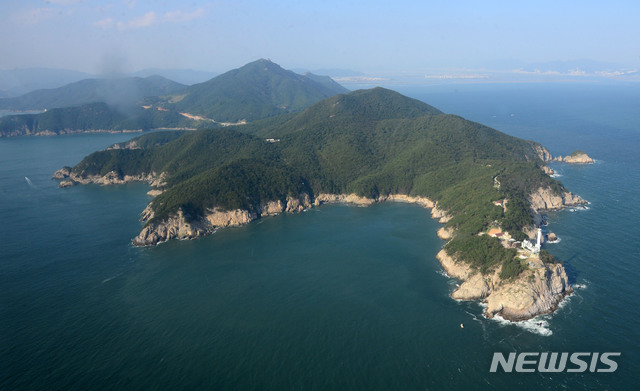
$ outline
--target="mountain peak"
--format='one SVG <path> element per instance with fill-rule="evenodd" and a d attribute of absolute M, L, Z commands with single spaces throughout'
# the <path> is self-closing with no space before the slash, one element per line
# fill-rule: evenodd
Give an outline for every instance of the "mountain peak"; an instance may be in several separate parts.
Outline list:
<path fill-rule="evenodd" d="M 233 70 L 229 71 L 206 82 L 194 85 L 186 89 L 183 97 L 176 103 L 175 108 L 180 111 L 188 112 L 195 115 L 202 115 L 219 122 L 236 122 L 240 120 L 250 121 L 289 112 L 300 111 L 325 98 L 348 91 L 343 87 L 331 80 L 309 78 L 284 69 L 277 64 L 268 59 L 260 59 Z"/>
<path fill-rule="evenodd" d="M 387 118 L 413 118 L 425 115 L 437 115 L 443 113 L 439 110 L 423 102 L 403 95 L 395 91 L 380 87 L 376 87 L 371 89 L 356 90 L 340 97 L 343 108 L 359 115 L 380 119 Z"/>

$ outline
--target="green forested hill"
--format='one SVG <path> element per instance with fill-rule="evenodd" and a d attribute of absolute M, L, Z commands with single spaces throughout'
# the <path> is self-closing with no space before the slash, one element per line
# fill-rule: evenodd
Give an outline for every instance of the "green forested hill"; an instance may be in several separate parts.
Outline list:
<path fill-rule="evenodd" d="M 59 88 L 38 90 L 13 98 L 0 99 L 0 109 L 11 110 L 39 110 L 77 106 L 93 103 L 103 102 L 120 107 L 132 105 L 144 97 L 170 94 L 184 89 L 187 86 L 159 76 L 151 76 L 144 78 L 134 77 L 111 79 L 88 79 L 72 83 Z"/>
<path fill-rule="evenodd" d="M 432 198 L 453 217 L 447 224 L 458 232 L 447 247 L 483 272 L 500 263 L 504 265 L 504 278 L 518 274 L 522 269 L 513 252 L 500 245 L 498 239 L 475 235 L 497 221 L 515 237 L 523 237 L 522 228 L 533 223 L 527 195 L 539 187 L 549 187 L 558 191 L 565 190 L 560 183 L 544 174 L 536 143 L 509 136 L 496 130 L 454 115 L 447 115 L 428 105 L 381 87 L 328 98 L 297 114 L 287 114 L 242 126 L 202 130 L 183 134 L 175 133 L 160 137 L 151 133 L 130 141 L 139 149 L 111 149 L 90 154 L 71 170 L 76 175 L 85 177 L 115 172 L 118 176 L 154 173 L 167 173 L 165 190 L 150 203 L 155 216 L 148 224 L 158 223 L 182 210 L 189 219 L 199 219 L 211 208 L 242 209 L 258 212 L 260 204 L 306 193 L 313 197 L 321 193 L 352 193 L 373 198 L 398 193 Z M 509 207 L 506 213 L 492 201 L 509 198 Z"/>
<path fill-rule="evenodd" d="M 181 92 L 168 97 L 164 102 L 164 107 L 183 112 L 205 116 L 219 122 L 236 122 L 242 120 L 251 121 L 284 113 L 300 111 L 325 98 L 349 91 L 329 78 L 314 76 L 310 78 L 284 69 L 269 60 L 259 60 L 218 76 L 206 82 L 194 85 Z"/>
<path fill-rule="evenodd" d="M 63 134 L 72 132 L 99 131 L 111 130 L 115 131 L 126 130 L 146 130 L 165 127 L 172 128 L 192 128 L 204 125 L 173 112 L 167 112 L 155 110 L 146 110 L 140 107 L 119 108 L 110 106 L 105 103 L 94 103 L 73 107 L 52 109 L 40 114 L 11 115 L 0 118 L 0 137 L 38 134 L 45 132 L 52 134 Z"/>
<path fill-rule="evenodd" d="M 509 136 L 498 131 L 453 115 L 444 114 L 430 106 L 386 89 L 378 88 L 371 90 L 357 91 L 327 99 L 298 114 L 256 123 L 252 126 L 242 126 L 198 131 L 180 136 L 163 144 L 136 150 L 112 150 L 97 152 L 87 157 L 72 169 L 80 175 L 103 175 L 113 170 L 121 175 L 154 172 L 168 172 L 167 190 L 152 202 L 158 220 L 181 208 L 186 208 L 195 216 L 214 206 L 232 209 L 240 206 L 250 209 L 265 201 L 283 198 L 304 189 L 312 195 L 320 193 L 352 193 L 372 197 L 394 193 L 428 196 L 437 200 L 457 217 L 451 221 L 462 232 L 477 232 L 490 222 L 505 218 L 501 209 L 490 202 L 511 195 L 522 196 L 541 184 L 559 187 L 557 182 L 544 174 L 538 165 L 542 163 L 534 150 L 534 143 Z M 499 175 L 504 186 L 495 189 L 493 179 Z M 139 137 L 141 145 L 153 134 Z M 278 142 L 266 142 L 265 137 L 279 138 Z M 515 221 L 520 226 L 528 221 Z M 522 208 L 528 208 L 526 198 Z"/>

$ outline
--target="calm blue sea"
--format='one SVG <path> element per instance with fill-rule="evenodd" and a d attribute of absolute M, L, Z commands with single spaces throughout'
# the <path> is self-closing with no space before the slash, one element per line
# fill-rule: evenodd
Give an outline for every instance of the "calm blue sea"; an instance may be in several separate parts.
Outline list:
<path fill-rule="evenodd" d="M 438 225 L 425 210 L 413 205 L 391 204 L 368 207 L 326 206 L 298 214 L 266 218 L 243 227 L 222 230 L 209 237 L 191 241 L 175 241 L 151 248 L 133 248 L 129 243 L 140 229 L 139 214 L 149 200 L 146 185 L 57 187 L 51 176 L 58 167 L 78 163 L 85 154 L 135 136 L 102 134 L 0 139 L 0 390 L 145 390 L 149 389 L 282 390 L 422 390 L 461 389 L 538 390 L 542 389 L 631 390 L 640 385 L 640 311 L 638 307 L 640 267 L 640 85 L 634 84 L 537 84 L 398 86 L 393 88 L 454 114 L 495 127 L 507 133 L 541 142 L 555 154 L 567 154 L 578 148 L 587 151 L 598 163 L 587 166 L 554 165 L 564 185 L 591 202 L 589 210 L 549 214 L 550 227 L 562 240 L 548 248 L 563 261 L 577 290 L 556 313 L 520 324 L 483 319 L 478 303 L 457 303 L 448 297 L 456 283 L 443 275 L 435 256 L 443 244 L 435 235 Z M 489 373 L 493 352 L 621 352 L 615 373 Z"/>

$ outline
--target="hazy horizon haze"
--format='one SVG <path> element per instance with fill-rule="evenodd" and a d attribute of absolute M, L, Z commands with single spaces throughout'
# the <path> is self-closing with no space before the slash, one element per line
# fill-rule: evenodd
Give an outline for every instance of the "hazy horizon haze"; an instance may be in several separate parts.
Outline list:
<path fill-rule="evenodd" d="M 630 69 L 640 66 L 640 43 L 631 37 L 640 35 L 637 17 L 640 13 L 640 3 L 620 0 L 605 3 L 592 1 L 519 3 L 459 1 L 454 5 L 443 1 L 400 1 L 390 5 L 381 1 L 331 1 L 311 4 L 288 1 L 202 1 L 180 2 L 130 1 L 92 2 L 77 0 L 4 1 L 0 6 L 0 32 L 5 38 L 0 43 L 0 69 L 43 67 L 76 70 L 93 74 L 132 73 L 146 68 L 193 69 L 220 73 L 261 58 L 269 58 L 288 69 L 343 68 L 371 74 L 410 74 L 438 70 L 480 69 L 497 70 L 513 69 L 532 64 L 586 59 L 616 68 Z"/>

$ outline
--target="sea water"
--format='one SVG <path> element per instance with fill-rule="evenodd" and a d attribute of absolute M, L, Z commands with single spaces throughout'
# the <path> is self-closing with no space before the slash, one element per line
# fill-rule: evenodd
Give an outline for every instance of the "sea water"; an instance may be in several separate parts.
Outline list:
<path fill-rule="evenodd" d="M 481 304 L 455 301 L 448 296 L 457 283 L 444 275 L 435 257 L 443 243 L 434 235 L 439 225 L 419 205 L 387 204 L 363 208 L 335 205 L 267 218 L 242 227 L 220 230 L 212 236 L 190 241 L 172 241 L 155 247 L 135 248 L 129 242 L 140 230 L 139 214 L 149 200 L 146 185 L 87 186 L 59 189 L 50 175 L 63 165 L 74 165 L 90 152 L 134 136 L 101 134 L 0 139 L 0 389 L 46 389 L 75 390 L 98 389 L 237 389 L 260 390 L 305 389 L 407 389 L 633 389 L 640 381 L 636 371 L 640 365 L 639 298 L 640 250 L 638 239 L 640 176 L 640 89 L 633 85 L 515 84 L 511 85 L 459 85 L 394 87 L 404 93 L 422 99 L 446 112 L 457 114 L 517 136 L 541 142 L 555 155 L 582 149 L 598 161 L 586 166 L 552 164 L 564 185 L 590 202 L 589 209 L 549 213 L 549 229 L 562 239 L 547 248 L 563 262 L 576 289 L 556 313 L 518 324 L 483 317 Z M 493 352 L 621 352 L 615 373 L 489 373 Z"/>

